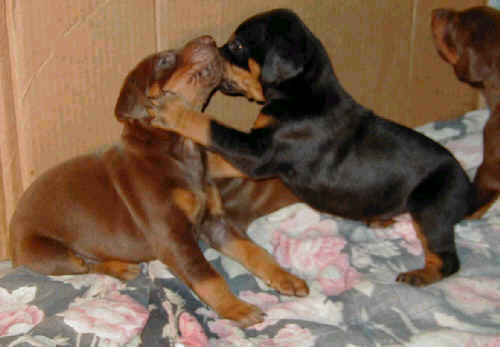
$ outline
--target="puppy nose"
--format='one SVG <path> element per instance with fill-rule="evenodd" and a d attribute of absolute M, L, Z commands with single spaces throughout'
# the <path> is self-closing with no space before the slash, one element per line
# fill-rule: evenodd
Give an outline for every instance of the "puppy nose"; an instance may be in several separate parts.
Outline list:
<path fill-rule="evenodd" d="M 203 44 L 208 45 L 216 46 L 216 42 L 215 42 L 214 38 L 208 35 L 205 35 L 198 38 L 199 42 Z"/>

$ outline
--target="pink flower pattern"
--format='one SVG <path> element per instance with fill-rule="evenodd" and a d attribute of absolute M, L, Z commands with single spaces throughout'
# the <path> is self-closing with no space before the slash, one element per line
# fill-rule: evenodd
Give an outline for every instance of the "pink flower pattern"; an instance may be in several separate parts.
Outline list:
<path fill-rule="evenodd" d="M 342 253 L 346 243 L 345 239 L 338 234 L 337 223 L 332 219 L 320 220 L 320 214 L 310 208 L 305 208 L 281 222 L 279 226 L 274 232 L 272 241 L 273 253 L 280 264 L 285 267 L 289 268 L 303 278 L 318 281 L 326 295 L 337 295 L 355 286 L 361 276 L 354 268 L 350 266 L 348 254 Z"/>
<path fill-rule="evenodd" d="M 0 287 L 0 336 L 8 336 L 20 334 L 27 332 L 33 327 L 40 323 L 44 317 L 44 313 L 34 305 L 28 305 L 34 299 L 36 288 L 34 287 L 21 287 L 9 293 L 6 289 Z"/>
<path fill-rule="evenodd" d="M 64 322 L 81 334 L 87 333 L 96 335 L 105 341 L 121 344 L 125 344 L 142 331 L 149 315 L 147 309 L 137 303 L 129 296 L 121 294 L 118 292 L 114 292 L 103 298 L 78 298 L 70 304 L 69 308 L 60 314 L 58 314 L 64 318 Z"/>
<path fill-rule="evenodd" d="M 179 340 L 185 347 L 209 347 L 208 339 L 201 326 L 198 322 L 195 317 L 190 314 L 184 311 L 179 317 L 179 329 L 181 336 Z"/>
<path fill-rule="evenodd" d="M 392 225 L 385 228 L 378 229 L 374 229 L 375 234 L 377 237 L 389 239 L 402 239 L 400 245 L 406 249 L 409 253 L 415 255 L 419 255 L 423 253 L 423 251 L 420 240 L 417 238 L 415 229 L 409 214 L 404 214 L 395 218 L 396 222 Z"/>

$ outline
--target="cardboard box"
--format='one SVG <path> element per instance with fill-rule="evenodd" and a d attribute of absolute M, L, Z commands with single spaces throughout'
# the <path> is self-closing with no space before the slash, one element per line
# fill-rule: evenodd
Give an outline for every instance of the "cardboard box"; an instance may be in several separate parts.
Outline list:
<path fill-rule="evenodd" d="M 209 0 L 59 0 L 49 1 L 8 0 L 0 2 L 0 124 L 2 131 L 0 142 L 0 259 L 6 258 L 7 224 L 22 191 L 45 170 L 64 160 L 117 140 L 120 133 L 120 124 L 114 119 L 113 108 L 124 77 L 142 57 L 157 50 L 178 47 L 191 38 L 210 33 L 221 44 L 225 42 L 237 25 L 246 18 L 259 12 L 279 7 L 293 8 L 326 46 L 340 81 L 359 102 L 386 117 L 411 126 L 434 120 L 453 118 L 477 106 L 477 94 L 471 89 L 457 82 L 449 66 L 441 61 L 433 47 L 429 28 L 430 10 L 435 7 L 451 6 L 461 8 L 485 3 L 478 0 L 389 0 L 372 2 L 363 0 L 296 1 L 272 0 L 259 1 Z M 260 107 L 241 98 L 216 95 L 206 111 L 242 129 L 249 129 Z"/>

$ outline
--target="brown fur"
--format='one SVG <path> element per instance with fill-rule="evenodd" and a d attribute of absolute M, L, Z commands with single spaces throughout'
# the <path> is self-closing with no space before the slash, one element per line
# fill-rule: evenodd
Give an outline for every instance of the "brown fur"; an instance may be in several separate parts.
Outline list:
<path fill-rule="evenodd" d="M 475 7 L 462 11 L 458 11 L 447 9 L 435 9 L 432 14 L 432 29 L 436 48 L 441 57 L 453 66 L 456 75 L 459 80 L 481 90 L 485 97 L 491 112 L 490 116 L 483 131 L 483 161 L 478 169 L 474 180 L 474 184 L 477 190 L 477 206 L 471 218 L 480 218 L 496 200 L 500 194 L 500 11 L 489 7 Z"/>
<path fill-rule="evenodd" d="M 421 227 L 414 221 L 413 222 L 417 237 L 420 241 L 424 251 L 425 259 L 425 265 L 423 269 L 419 269 L 399 274 L 396 279 L 398 282 L 402 282 L 416 286 L 424 286 L 441 280 L 443 277 L 442 271 L 443 267 L 443 259 L 438 255 L 430 250 L 429 243 Z"/>
<path fill-rule="evenodd" d="M 215 44 L 210 37 L 202 37 L 189 42 L 182 50 L 161 52 L 144 59 L 127 77 L 116 106 L 116 117 L 124 126 L 120 143 L 100 152 L 80 156 L 56 166 L 37 179 L 22 196 L 10 225 L 10 245 L 14 266 L 26 266 L 36 271 L 50 275 L 77 274 L 97 272 L 128 280 L 137 276 L 140 270 L 138 263 L 155 259 L 162 261 L 178 277 L 222 317 L 234 320 L 244 327 L 262 321 L 262 313 L 260 309 L 237 298 L 223 278 L 204 257 L 198 246 L 198 238 L 202 238 L 215 248 L 239 261 L 278 291 L 292 295 L 307 295 L 308 289 L 305 282 L 282 269 L 265 251 L 249 240 L 244 231 L 252 219 L 298 200 L 278 180 L 256 182 L 236 179 L 215 179 L 211 174 L 204 149 L 190 140 L 176 134 L 150 127 L 151 115 L 144 109 L 143 104 L 155 108 L 157 103 L 149 98 L 161 95 L 166 86 L 200 109 L 213 89 L 220 81 L 222 66 Z"/>

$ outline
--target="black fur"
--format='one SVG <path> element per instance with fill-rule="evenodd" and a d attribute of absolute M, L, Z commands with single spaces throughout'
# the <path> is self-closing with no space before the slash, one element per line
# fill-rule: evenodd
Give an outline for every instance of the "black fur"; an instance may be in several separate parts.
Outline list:
<path fill-rule="evenodd" d="M 447 276 L 459 269 L 454 242 L 454 225 L 463 218 L 471 208 L 472 186 L 464 171 L 451 153 L 439 144 L 413 130 L 382 118 L 357 103 L 342 87 L 336 77 L 325 49 L 320 42 L 294 13 L 288 10 L 275 10 L 252 17 L 239 26 L 233 39 L 221 48 L 221 53 L 232 64 L 248 69 L 248 59 L 252 58 L 261 66 L 262 72 L 260 79 L 267 102 L 261 111 L 279 121 L 267 128 L 253 130 L 249 135 L 211 122 L 212 149 L 219 153 L 251 177 L 258 178 L 278 176 L 302 199 L 316 209 L 337 215 L 357 220 L 387 219 L 404 212 L 410 212 L 427 239 L 432 252 L 444 254 L 443 276 Z"/>

